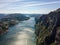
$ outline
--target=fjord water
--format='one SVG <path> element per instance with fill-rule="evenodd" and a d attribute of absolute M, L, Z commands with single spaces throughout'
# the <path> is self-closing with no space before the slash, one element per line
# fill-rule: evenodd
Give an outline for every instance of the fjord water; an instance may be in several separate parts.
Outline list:
<path fill-rule="evenodd" d="M 1 37 L 0 38 L 0 45 L 36 45 L 35 42 L 35 36 L 34 31 L 35 31 L 34 27 L 35 23 L 34 17 L 31 17 L 29 20 L 23 21 L 19 23 L 14 26 L 9 28 L 9 32 L 3 36 Z"/>

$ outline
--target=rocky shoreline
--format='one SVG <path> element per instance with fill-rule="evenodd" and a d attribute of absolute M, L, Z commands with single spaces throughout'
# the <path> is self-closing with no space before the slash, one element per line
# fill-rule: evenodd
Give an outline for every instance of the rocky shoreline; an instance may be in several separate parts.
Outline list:
<path fill-rule="evenodd" d="M 29 17 L 26 17 L 24 16 L 23 20 L 22 19 L 17 19 L 23 16 L 22 16 L 19 17 L 17 13 L 16 15 L 13 15 L 13 17 L 10 16 L 8 17 L 8 16 L 4 17 L 4 18 L 0 19 L 0 36 L 6 33 L 6 32 L 10 31 L 8 29 L 9 27 L 13 26 L 21 21 L 28 20 L 29 19 Z M 16 16 L 18 16 L 16 17 Z M 13 17 L 14 17 L 14 18 Z M 17 17 L 18 17 L 18 18 Z"/>

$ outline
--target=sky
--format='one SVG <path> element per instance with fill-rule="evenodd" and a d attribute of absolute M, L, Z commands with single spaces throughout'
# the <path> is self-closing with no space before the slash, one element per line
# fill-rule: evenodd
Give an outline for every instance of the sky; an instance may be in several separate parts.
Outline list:
<path fill-rule="evenodd" d="M 31 14 L 46 14 L 50 12 L 59 8 L 60 8 L 60 0 L 0 0 L 0 13 L 18 13 Z"/>

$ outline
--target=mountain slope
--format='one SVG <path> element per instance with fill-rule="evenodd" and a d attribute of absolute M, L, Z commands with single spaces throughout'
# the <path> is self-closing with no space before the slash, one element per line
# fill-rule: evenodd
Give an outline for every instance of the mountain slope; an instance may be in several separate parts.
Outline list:
<path fill-rule="evenodd" d="M 28 20 L 30 18 L 25 16 L 26 15 L 20 14 L 9 14 L 7 15 L 2 18 L 3 15 L 1 15 L 0 24 L 0 35 L 4 34 L 9 31 L 8 30 L 9 27 L 14 25 L 20 22 L 21 21 Z"/>
<path fill-rule="evenodd" d="M 60 34 L 59 32 L 60 28 L 60 8 L 54 11 L 49 13 L 49 14 L 41 16 L 37 21 L 36 26 L 35 24 L 36 32 L 35 30 L 36 38 L 36 45 L 49 45 L 58 44 L 56 45 L 60 44 L 60 43 L 58 43 L 60 40 L 60 37 L 57 35 Z M 59 39 L 59 40 L 55 40 L 58 39 Z M 59 28 L 58 29 L 58 27 L 59 27 Z"/>

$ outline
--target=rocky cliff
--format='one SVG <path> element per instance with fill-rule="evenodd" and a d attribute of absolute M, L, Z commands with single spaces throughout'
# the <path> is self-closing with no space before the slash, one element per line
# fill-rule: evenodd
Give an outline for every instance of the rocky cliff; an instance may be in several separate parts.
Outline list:
<path fill-rule="evenodd" d="M 56 10 L 49 13 L 50 14 L 43 15 L 37 19 L 36 17 L 36 20 L 35 30 L 36 38 L 36 45 L 60 45 L 60 8 Z"/>

